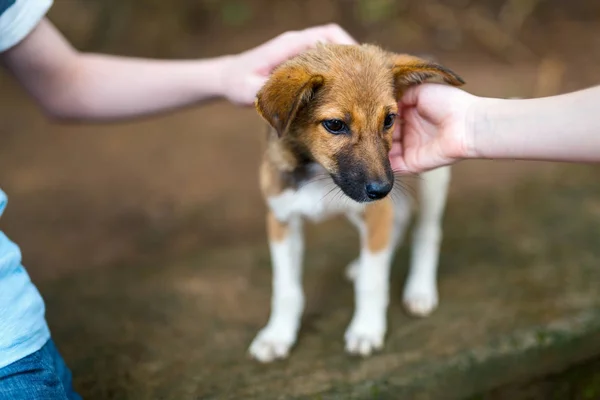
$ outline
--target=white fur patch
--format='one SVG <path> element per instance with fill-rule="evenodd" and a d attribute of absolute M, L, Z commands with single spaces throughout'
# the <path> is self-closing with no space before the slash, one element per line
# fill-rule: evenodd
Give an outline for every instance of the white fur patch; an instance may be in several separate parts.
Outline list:
<path fill-rule="evenodd" d="M 301 281 L 302 277 L 303 242 L 301 227 L 301 219 L 293 218 L 288 222 L 289 233 L 281 242 L 270 242 L 270 249 L 273 267 L 271 313 L 268 323 L 258 334 L 251 345 L 249 351 L 252 357 L 262 362 L 269 362 L 279 358 L 285 358 L 291 347 L 295 344 L 302 314 L 304 307 L 304 298 Z"/>
<path fill-rule="evenodd" d="M 306 182 L 298 189 L 287 189 L 277 196 L 269 197 L 267 201 L 270 208 L 277 218 L 282 221 L 287 221 L 292 215 L 299 215 L 315 222 L 321 221 L 334 215 L 350 212 L 359 212 L 364 210 L 365 205 L 354 201 L 342 193 L 340 188 L 336 185 L 330 177 L 325 175 L 320 175 L 315 178 Z"/>
<path fill-rule="evenodd" d="M 388 248 L 375 254 L 363 248 L 355 273 L 354 284 L 355 288 L 356 304 L 354 315 L 345 335 L 346 349 L 349 353 L 365 356 L 369 355 L 374 351 L 382 348 L 387 324 L 386 318 L 389 299 L 389 275 L 392 251 Z"/>

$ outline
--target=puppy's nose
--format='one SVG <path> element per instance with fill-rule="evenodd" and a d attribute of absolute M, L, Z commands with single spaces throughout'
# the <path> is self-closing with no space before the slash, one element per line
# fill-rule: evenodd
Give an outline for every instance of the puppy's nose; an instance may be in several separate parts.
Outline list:
<path fill-rule="evenodd" d="M 392 181 L 373 181 L 366 184 L 365 189 L 367 196 L 371 199 L 375 200 L 380 199 L 384 197 L 391 191 L 392 187 Z"/>

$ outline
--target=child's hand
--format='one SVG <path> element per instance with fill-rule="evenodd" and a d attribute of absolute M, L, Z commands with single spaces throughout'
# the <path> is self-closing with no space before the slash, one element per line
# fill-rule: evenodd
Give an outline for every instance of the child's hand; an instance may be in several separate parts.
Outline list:
<path fill-rule="evenodd" d="M 261 45 L 228 59 L 222 75 L 223 95 L 231 102 L 241 105 L 252 105 L 257 93 L 267 80 L 270 73 L 279 64 L 309 48 L 315 46 L 318 42 L 344 44 L 356 44 L 355 40 L 345 31 L 336 24 L 314 27 L 299 31 L 291 31 L 284 33 Z"/>
<path fill-rule="evenodd" d="M 463 158 L 471 156 L 473 145 L 472 130 L 470 114 L 471 107 L 479 98 L 460 89 L 440 84 L 426 83 L 409 89 L 399 103 L 402 119 L 396 126 L 394 133 L 394 142 L 389 156 L 394 170 L 403 172 L 418 173 L 438 167 L 450 164 Z"/>

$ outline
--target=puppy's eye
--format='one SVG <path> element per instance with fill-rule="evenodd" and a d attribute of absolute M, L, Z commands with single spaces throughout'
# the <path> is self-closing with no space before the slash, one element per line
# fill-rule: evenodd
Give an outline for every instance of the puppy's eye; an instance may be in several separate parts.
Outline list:
<path fill-rule="evenodd" d="M 333 134 L 339 134 L 348 133 L 349 131 L 348 126 L 342 121 L 338 119 L 333 119 L 329 120 L 326 120 L 322 122 L 322 124 L 326 130 Z"/>
<path fill-rule="evenodd" d="M 395 121 L 396 115 L 396 114 L 391 113 L 387 115 L 384 120 L 384 129 L 390 129 L 393 125 Z"/>

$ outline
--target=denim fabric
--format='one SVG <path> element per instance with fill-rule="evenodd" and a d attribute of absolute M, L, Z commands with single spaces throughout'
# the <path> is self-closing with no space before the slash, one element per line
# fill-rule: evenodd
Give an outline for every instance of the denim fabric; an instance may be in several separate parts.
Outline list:
<path fill-rule="evenodd" d="M 80 396 L 75 392 L 72 386 L 72 375 L 58 351 L 53 341 L 49 340 L 40 350 L 5 367 L 0 369 L 0 400 L 81 400 Z"/>

